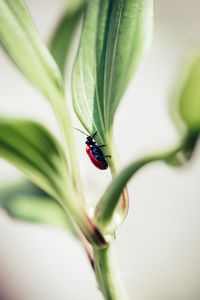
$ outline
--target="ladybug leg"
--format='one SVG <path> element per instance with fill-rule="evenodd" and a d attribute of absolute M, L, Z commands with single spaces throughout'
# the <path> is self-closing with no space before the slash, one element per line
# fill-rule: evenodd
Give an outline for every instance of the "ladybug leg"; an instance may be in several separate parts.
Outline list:
<path fill-rule="evenodd" d="M 107 145 L 100 145 L 97 147 L 105 147 Z"/>
<path fill-rule="evenodd" d="M 106 157 L 111 157 L 111 155 L 104 155 L 103 157 L 105 158 Z"/>

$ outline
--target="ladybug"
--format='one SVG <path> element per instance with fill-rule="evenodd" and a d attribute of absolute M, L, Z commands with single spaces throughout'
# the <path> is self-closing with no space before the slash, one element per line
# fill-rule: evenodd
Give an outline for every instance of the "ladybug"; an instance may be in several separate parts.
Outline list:
<path fill-rule="evenodd" d="M 86 151 L 91 161 L 98 169 L 103 170 L 107 169 L 108 168 L 108 164 L 105 158 L 108 157 L 112 157 L 109 155 L 103 155 L 103 154 L 100 148 L 103 147 L 107 146 L 105 145 L 97 145 L 95 141 L 93 139 L 96 134 L 97 134 L 97 130 L 92 136 L 87 136 L 86 141 Z M 76 128 L 79 131 L 87 135 L 87 134 Z"/>

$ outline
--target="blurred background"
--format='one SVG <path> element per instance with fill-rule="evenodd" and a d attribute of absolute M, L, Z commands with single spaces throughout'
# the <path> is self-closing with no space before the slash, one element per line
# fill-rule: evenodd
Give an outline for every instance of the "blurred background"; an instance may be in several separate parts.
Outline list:
<path fill-rule="evenodd" d="M 126 222 L 118 229 L 117 240 L 121 269 L 131 299 L 140 300 L 200 300 L 200 286 L 199 282 L 200 272 L 200 191 L 199 187 L 200 169 L 200 145 L 198 145 L 192 161 L 186 166 L 178 169 L 173 169 L 162 163 L 155 163 L 143 168 L 129 184 L 130 200 L 130 210 Z M 193 46 L 200 43 L 200 21 L 199 16 L 200 0 L 160 0 L 155 2 L 155 28 L 151 49 L 144 59 L 128 88 L 115 118 L 115 135 L 117 148 L 123 165 L 145 154 L 157 150 L 169 148 L 177 143 L 178 135 L 170 117 L 169 106 L 174 85 L 185 53 Z M 85 254 L 78 242 L 65 230 L 11 220 L 4 212 L 0 210 L 0 300 L 86 300 L 90 299 L 101 300 L 102 296 L 97 288 L 94 276 Z M 51 108 L 44 98 L 24 77 L 12 63 L 3 50 L 0 48 L 0 114 L 4 115 L 31 118 L 43 123 L 59 137 L 58 130 Z M 42 39 L 47 43 L 64 7 L 64 0 L 25 0 Z M 77 149 L 85 191 L 89 200 L 98 199 L 110 178 L 108 170 L 102 173 L 91 164 L 85 153 L 85 137 L 75 131 Z M 21 173 L 4 161 L 0 159 L 0 187 L 23 178 Z M 78 38 L 78 34 L 71 52 L 70 70 L 72 65 Z M 71 106 L 69 74 L 66 85 L 68 92 L 67 100 Z M 73 114 L 74 126 L 81 128 L 80 123 Z"/>

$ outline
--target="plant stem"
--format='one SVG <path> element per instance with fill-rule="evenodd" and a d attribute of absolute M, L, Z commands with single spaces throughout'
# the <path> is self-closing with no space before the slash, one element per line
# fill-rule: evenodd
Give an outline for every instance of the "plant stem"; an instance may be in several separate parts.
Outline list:
<path fill-rule="evenodd" d="M 67 106 L 65 102 L 65 97 L 63 93 L 56 98 L 57 99 L 56 103 L 52 102 L 52 107 L 56 116 L 60 130 L 63 142 L 67 160 L 68 164 L 71 168 L 70 172 L 71 170 L 72 183 L 74 186 L 79 195 L 83 198 L 81 180 L 80 181 L 80 176 L 77 159 L 75 151 L 75 146 L 73 134 L 72 127 L 71 117 Z"/>
<path fill-rule="evenodd" d="M 118 265 L 118 261 L 116 252 L 115 241 L 113 240 L 109 245 L 109 246 L 102 248 L 95 248 L 94 251 L 94 268 L 99 288 L 103 294 L 106 300 L 128 300 L 129 298 L 125 287 L 122 279 L 120 273 Z"/>

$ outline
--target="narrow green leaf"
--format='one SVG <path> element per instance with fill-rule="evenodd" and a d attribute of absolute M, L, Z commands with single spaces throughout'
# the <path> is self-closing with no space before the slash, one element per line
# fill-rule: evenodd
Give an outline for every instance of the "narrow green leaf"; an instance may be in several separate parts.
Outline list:
<path fill-rule="evenodd" d="M 114 114 L 123 94 L 145 51 L 149 44 L 152 33 L 153 15 L 153 0 L 120 0 L 116 1 L 100 1 L 100 17 L 98 23 L 97 54 L 97 73 L 98 79 L 97 83 L 99 96 L 103 98 L 104 104 L 104 114 L 105 124 L 110 127 L 112 125 Z"/>
<path fill-rule="evenodd" d="M 193 56 L 191 60 L 190 58 L 190 63 L 188 63 L 187 70 L 187 74 L 185 75 L 185 79 L 180 89 L 179 98 L 178 100 L 179 104 L 179 110 L 181 118 L 183 119 L 188 129 L 191 134 L 200 134 L 200 55 L 198 52 L 198 55 Z"/>
<path fill-rule="evenodd" d="M 16 120 L 1 118 L 0 121 L 0 156 L 10 162 L 23 172 L 34 182 L 53 197 L 57 198 L 57 195 L 60 194 L 61 185 L 67 179 L 67 166 L 65 158 L 59 145 L 53 136 L 41 125 L 35 122 L 26 120 Z"/>
<path fill-rule="evenodd" d="M 112 234 L 120 224 L 118 217 L 121 221 L 121 217 L 116 209 L 120 199 L 120 197 L 130 178 L 141 168 L 152 161 L 159 160 L 158 157 L 152 157 L 142 159 L 132 163 L 122 170 L 113 180 L 110 184 L 101 198 L 97 206 L 96 210 L 95 223 L 106 233 Z"/>
<path fill-rule="evenodd" d="M 72 87 L 73 105 L 76 113 L 83 125 L 90 134 L 98 130 L 98 134 L 102 139 L 101 143 L 106 142 L 103 138 L 103 130 L 102 132 L 103 124 L 102 113 L 96 98 L 95 87 L 95 82 L 96 72 L 95 68 L 96 60 L 96 42 L 97 30 L 98 8 L 97 1 L 88 1 L 86 10 L 84 20 L 80 44 L 77 57 L 74 65 L 72 77 Z M 98 138 L 96 134 L 95 138 Z"/>
<path fill-rule="evenodd" d="M 58 202 L 51 198 L 45 193 L 36 186 L 29 182 L 24 181 L 20 183 L 1 188 L 0 191 L 0 204 L 5 211 L 13 218 L 26 221 L 33 222 L 50 225 L 66 229 L 75 234 L 71 222 L 66 213 L 63 209 L 58 203 Z"/>
<path fill-rule="evenodd" d="M 65 14 L 63 14 L 63 15 L 57 26 L 53 35 L 50 42 L 50 51 L 52 55 L 57 63 L 63 76 L 64 76 L 65 66 L 66 68 L 66 62 L 69 51 L 74 34 L 75 31 L 82 15 L 85 4 L 85 0 L 71 0 L 69 4 L 67 5 Z"/>
<path fill-rule="evenodd" d="M 96 0 L 92 1 L 88 1 L 83 25 L 83 29 L 77 58 L 74 67 L 72 81 L 73 102 L 75 111 L 83 125 L 90 134 L 97 130 L 98 132 L 96 139 L 98 143 L 109 143 L 111 129 L 115 112 L 128 83 L 149 43 L 152 30 L 153 4 L 153 0 L 118 0 L 114 1 L 110 0 Z"/>
<path fill-rule="evenodd" d="M 183 164 L 186 161 L 183 152 L 185 148 L 185 142 L 187 146 L 187 141 L 183 141 L 183 143 L 176 148 L 166 152 L 154 155 L 140 159 L 131 163 L 126 167 L 118 174 L 115 177 L 108 187 L 103 195 L 100 200 L 96 208 L 96 212 L 95 221 L 106 234 L 111 233 L 115 231 L 119 223 L 118 220 L 118 214 L 115 209 L 119 203 L 120 197 L 129 180 L 130 180 L 133 175 L 143 167 L 152 162 L 157 161 L 163 161 L 174 165 L 179 166 Z"/>

